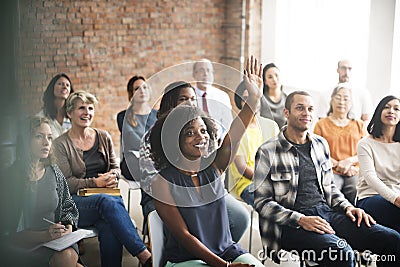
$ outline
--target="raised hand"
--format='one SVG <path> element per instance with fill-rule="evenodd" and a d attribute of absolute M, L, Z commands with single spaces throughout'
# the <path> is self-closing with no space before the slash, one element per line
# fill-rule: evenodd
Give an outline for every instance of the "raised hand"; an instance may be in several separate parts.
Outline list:
<path fill-rule="evenodd" d="M 249 94 L 249 98 L 252 97 L 257 98 L 255 99 L 260 99 L 262 95 L 263 84 L 262 73 L 262 68 L 261 64 L 258 64 L 258 60 L 252 56 L 251 57 L 247 59 L 246 65 L 243 78 L 245 83 L 246 88 Z"/>

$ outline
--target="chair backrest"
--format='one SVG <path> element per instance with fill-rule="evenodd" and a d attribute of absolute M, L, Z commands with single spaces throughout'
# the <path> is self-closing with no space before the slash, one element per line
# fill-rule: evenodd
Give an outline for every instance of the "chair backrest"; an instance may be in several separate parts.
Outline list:
<path fill-rule="evenodd" d="M 155 210 L 151 212 L 150 212 L 148 216 L 148 220 L 149 234 L 151 250 L 152 255 L 153 267 L 159 267 L 163 266 L 163 255 L 165 238 L 163 230 L 163 222 L 156 211 Z"/>

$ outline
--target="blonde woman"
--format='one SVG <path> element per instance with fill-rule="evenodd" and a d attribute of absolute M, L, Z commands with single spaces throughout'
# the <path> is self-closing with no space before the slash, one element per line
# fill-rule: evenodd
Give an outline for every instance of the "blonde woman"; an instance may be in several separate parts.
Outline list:
<path fill-rule="evenodd" d="M 66 177 L 70 191 L 81 215 L 78 223 L 78 227 L 96 226 L 99 232 L 101 262 L 102 266 L 121 267 L 123 246 L 134 256 L 138 257 L 143 266 L 151 266 L 151 255 L 144 245 L 137 232 L 125 207 L 121 197 L 104 194 L 98 194 L 84 197 L 76 195 L 79 189 L 87 187 L 107 187 L 112 188 L 117 186 L 120 173 L 119 165 L 115 155 L 111 138 L 108 132 L 91 127 L 94 118 L 97 99 L 91 93 L 80 91 L 70 95 L 66 102 L 66 108 L 67 114 L 71 121 L 71 129 L 54 141 L 55 154 L 61 170 Z"/>

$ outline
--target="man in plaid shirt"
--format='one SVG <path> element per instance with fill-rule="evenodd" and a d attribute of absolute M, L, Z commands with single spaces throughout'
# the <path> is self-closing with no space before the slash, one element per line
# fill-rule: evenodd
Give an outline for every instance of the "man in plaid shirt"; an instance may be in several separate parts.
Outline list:
<path fill-rule="evenodd" d="M 296 251 L 299 255 L 328 266 L 354 266 L 355 260 L 355 254 L 353 250 L 362 251 L 368 250 L 379 255 L 395 255 L 396 259 L 400 260 L 400 234 L 396 231 L 377 224 L 372 217 L 362 210 L 353 206 L 336 187 L 333 182 L 332 165 L 330 159 L 329 147 L 325 139 L 319 136 L 308 133 L 313 117 L 313 100 L 307 92 L 301 91 L 296 91 L 287 96 L 284 113 L 288 124 L 282 128 L 279 134 L 262 145 L 257 152 L 254 177 L 255 187 L 255 208 L 259 214 L 260 230 L 265 252 L 270 257 L 276 261 L 280 260 L 279 250 Z M 396 260 L 391 262 L 379 262 L 381 266 L 396 266 Z"/>

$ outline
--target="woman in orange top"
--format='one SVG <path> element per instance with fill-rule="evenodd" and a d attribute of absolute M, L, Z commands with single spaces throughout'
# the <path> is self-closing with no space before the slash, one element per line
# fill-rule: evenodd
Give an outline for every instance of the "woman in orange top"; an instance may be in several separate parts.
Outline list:
<path fill-rule="evenodd" d="M 313 132 L 325 138 L 329 145 L 333 167 L 334 177 L 334 181 L 336 185 L 350 202 L 354 205 L 356 196 L 356 186 L 358 178 L 359 168 L 357 153 L 357 142 L 366 135 L 363 125 L 363 121 L 349 118 L 349 113 L 352 104 L 351 93 L 351 89 L 344 84 L 339 84 L 333 91 L 331 96 L 330 107 L 327 117 L 318 121 Z"/>

